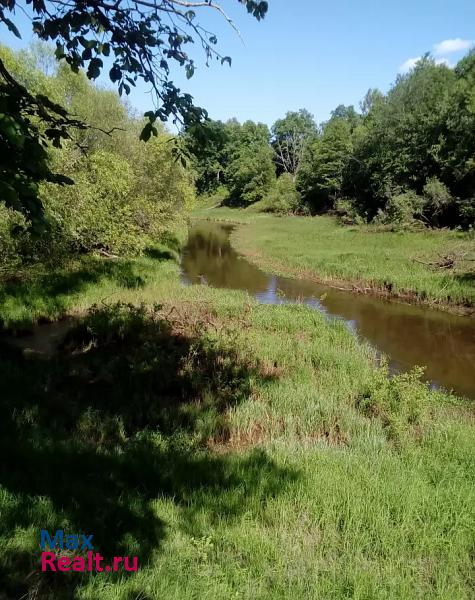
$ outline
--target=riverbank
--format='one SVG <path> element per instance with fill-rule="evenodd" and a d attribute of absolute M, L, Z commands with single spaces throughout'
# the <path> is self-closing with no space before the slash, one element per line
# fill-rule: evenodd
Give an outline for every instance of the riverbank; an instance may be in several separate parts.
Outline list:
<path fill-rule="evenodd" d="M 237 228 L 232 237 L 234 247 L 258 266 L 279 275 L 303 278 L 334 287 L 396 299 L 406 302 L 423 304 L 463 314 L 473 314 L 475 310 L 475 239 L 472 234 L 444 231 L 398 232 L 382 231 L 370 226 L 341 226 L 333 217 L 277 217 L 240 209 L 217 208 L 197 210 L 196 217 L 247 225 Z M 453 269 L 430 267 L 431 263 L 440 262 L 445 255 L 463 257 Z"/>
<path fill-rule="evenodd" d="M 3 354 L 0 363 L 1 446 L 0 487 L 0 587 L 9 597 L 70 598 L 113 600 L 174 598 L 314 599 L 373 598 L 470 598 L 473 590 L 473 541 L 475 517 L 475 431 L 472 405 L 446 394 L 431 391 L 418 380 L 418 372 L 390 378 L 370 347 L 353 336 L 341 321 L 328 321 L 323 314 L 300 305 L 261 306 L 244 293 L 180 284 L 178 263 L 164 252 L 161 257 L 115 262 L 98 259 L 52 273 L 24 288 L 2 290 L 2 316 L 13 327 L 27 324 L 29 316 L 57 318 L 67 310 L 74 322 L 60 353 L 54 356 L 24 356 L 20 353 Z M 53 573 L 48 578 L 38 571 L 39 531 L 44 528 L 93 534 L 95 547 L 104 556 L 140 556 L 137 575 Z M 146 307 L 114 305 L 118 301 Z"/>

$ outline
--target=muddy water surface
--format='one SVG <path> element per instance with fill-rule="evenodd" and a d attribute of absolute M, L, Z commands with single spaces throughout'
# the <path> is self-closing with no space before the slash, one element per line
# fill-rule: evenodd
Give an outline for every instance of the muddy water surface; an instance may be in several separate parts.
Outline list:
<path fill-rule="evenodd" d="M 392 302 L 369 296 L 338 290 L 306 280 L 274 276 L 261 270 L 241 256 L 232 248 L 229 238 L 233 226 L 207 222 L 198 224 L 190 229 L 188 242 L 182 254 L 182 279 L 187 284 L 203 283 L 213 287 L 246 290 L 262 303 L 277 304 L 292 302 L 302 302 L 331 316 L 341 318 L 362 338 L 370 342 L 375 348 L 389 357 L 393 368 L 404 371 L 415 365 L 425 365 L 427 378 L 433 383 L 475 399 L 475 319 L 456 315 L 421 307 Z"/>

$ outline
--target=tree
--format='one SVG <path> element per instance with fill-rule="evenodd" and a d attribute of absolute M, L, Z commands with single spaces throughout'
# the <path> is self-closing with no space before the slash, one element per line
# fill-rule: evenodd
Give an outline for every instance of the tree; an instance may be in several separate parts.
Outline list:
<path fill-rule="evenodd" d="M 355 129 L 359 123 L 360 119 L 360 116 L 352 105 L 346 106 L 342 104 L 336 107 L 331 113 L 331 120 L 340 119 L 346 121 L 349 125 L 352 132 Z"/>
<path fill-rule="evenodd" d="M 224 122 L 208 119 L 199 125 L 191 124 L 184 133 L 183 139 L 185 148 L 192 158 L 192 164 L 196 174 L 196 185 L 198 193 L 202 193 L 213 192 L 218 187 L 224 183 L 224 175 L 226 167 L 226 149 L 229 139 L 228 127 Z"/>
<path fill-rule="evenodd" d="M 455 109 L 451 106 L 456 82 L 456 73 L 444 65 L 437 65 L 429 55 L 418 62 L 415 68 L 406 75 L 399 76 L 385 99 L 373 92 L 367 100 L 361 129 L 353 136 L 354 148 L 353 159 L 346 173 L 345 186 L 355 198 L 361 212 L 366 213 L 369 219 L 373 218 L 379 210 L 384 210 L 387 203 L 391 198 L 411 190 L 419 196 L 428 181 L 435 177 L 450 188 L 450 180 L 456 172 L 453 162 L 449 170 L 446 166 L 455 152 L 448 147 L 449 132 L 447 126 Z M 467 139 L 467 134 L 459 131 L 460 139 Z"/>
<path fill-rule="evenodd" d="M 275 160 L 279 173 L 285 172 L 291 175 L 294 182 L 299 170 L 304 152 L 307 144 L 312 138 L 316 136 L 317 130 L 316 124 L 312 115 L 305 109 L 301 109 L 296 112 L 287 112 L 284 118 L 276 121 L 272 128 L 272 144 L 275 154 Z"/>
<path fill-rule="evenodd" d="M 235 123 L 228 124 L 229 132 L 229 140 L 227 149 L 228 157 L 228 165 L 226 171 L 226 178 L 230 193 L 231 201 L 235 203 L 253 203 L 263 199 L 270 190 L 275 182 L 275 171 L 272 152 L 269 142 L 270 135 L 268 127 L 262 123 L 257 124 L 251 121 L 247 121 L 241 126 Z"/>
<path fill-rule="evenodd" d="M 170 79 L 171 65 L 177 64 L 184 68 L 188 78 L 194 75 L 194 62 L 186 49 L 197 40 L 205 52 L 207 64 L 214 58 L 224 63 L 232 64 L 230 57 L 221 55 L 216 48 L 217 38 L 197 21 L 197 9 L 215 10 L 234 26 L 220 5 L 212 1 L 158 0 L 139 0 L 110 2 L 106 0 L 31 0 L 33 15 L 33 33 L 41 39 L 56 42 L 56 58 L 66 61 L 73 71 L 85 70 L 89 79 L 96 80 L 104 69 L 104 56 L 113 62 L 108 74 L 120 93 L 128 94 L 139 78 L 149 84 L 153 93 L 155 108 L 145 113 L 148 120 L 140 136 L 145 141 L 159 133 L 155 125 L 156 120 L 166 121 L 171 117 L 175 122 L 185 124 L 201 121 L 206 114 L 204 110 L 194 105 L 192 97 L 175 86 Z M 0 196 L 7 205 L 16 207 L 32 222 L 40 222 L 43 210 L 38 197 L 38 183 L 43 180 L 69 182 L 52 173 L 48 167 L 46 148 L 50 142 L 58 147 L 63 139 L 69 139 L 71 127 L 84 128 L 84 124 L 70 117 L 65 109 L 42 94 L 34 94 L 14 79 L 0 58 L 0 142 L 7 151 L 0 161 L 1 184 Z M 0 22 L 20 38 L 20 33 L 14 22 L 17 0 L 0 0 Z M 265 16 L 268 6 L 266 1 L 238 0 L 258 21 Z"/>
<path fill-rule="evenodd" d="M 298 186 L 305 200 L 319 210 L 332 207 L 334 202 L 342 193 L 344 181 L 344 172 L 351 158 L 353 149 L 350 122 L 344 117 L 334 116 L 324 125 L 322 135 L 314 140 L 309 146 L 305 154 L 297 182 Z"/>
<path fill-rule="evenodd" d="M 370 88 L 365 95 L 364 99 L 360 103 L 360 107 L 363 118 L 364 117 L 368 116 L 373 109 L 380 103 L 384 101 L 384 94 L 375 88 Z"/>

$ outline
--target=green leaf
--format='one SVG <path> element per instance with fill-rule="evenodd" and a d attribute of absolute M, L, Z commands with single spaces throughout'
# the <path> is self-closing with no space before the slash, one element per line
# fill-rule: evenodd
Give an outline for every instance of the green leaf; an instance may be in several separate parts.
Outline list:
<path fill-rule="evenodd" d="M 87 75 L 89 79 L 95 79 L 100 76 L 101 69 L 103 66 L 103 61 L 100 59 L 96 57 L 91 60 L 88 67 L 87 74 Z"/>
<path fill-rule="evenodd" d="M 140 135 L 140 140 L 147 142 L 150 138 L 152 134 L 153 130 L 153 125 L 152 127 L 151 123 L 147 123 L 144 127 Z"/>

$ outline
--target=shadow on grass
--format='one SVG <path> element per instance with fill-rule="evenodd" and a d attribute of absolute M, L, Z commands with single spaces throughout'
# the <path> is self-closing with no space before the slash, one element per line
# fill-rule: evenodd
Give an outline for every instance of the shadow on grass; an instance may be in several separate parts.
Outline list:
<path fill-rule="evenodd" d="M 171 250 L 167 248 L 163 247 L 161 248 L 157 246 L 153 247 L 152 246 L 145 249 L 145 255 L 152 259 L 163 260 L 176 260 L 177 254 Z"/>
<path fill-rule="evenodd" d="M 464 273 L 455 274 L 454 278 L 462 283 L 471 284 L 475 284 L 475 271 L 468 271 Z"/>
<path fill-rule="evenodd" d="M 134 262 L 125 260 L 105 260 L 89 257 L 83 259 L 80 265 L 75 269 L 66 268 L 51 272 L 47 272 L 27 281 L 0 283 L 0 327 L 3 325 L 27 327 L 35 322 L 37 314 L 53 317 L 64 312 L 69 306 L 69 297 L 103 281 L 108 280 L 124 288 L 131 289 L 144 287 L 145 279 L 138 273 Z M 30 314 L 29 318 L 21 317 L 20 319 L 10 318 L 9 313 L 13 308 L 13 314 L 17 308 L 22 314 Z M 170 257 L 163 255 L 155 258 L 166 259 Z"/>
<path fill-rule="evenodd" d="M 262 450 L 243 455 L 215 454 L 206 448 L 210 440 L 225 441 L 229 433 L 227 410 L 249 396 L 251 381 L 262 376 L 254 358 L 229 341 L 225 344 L 202 334 L 202 324 L 170 323 L 156 311 L 152 313 L 128 306 L 120 305 L 95 311 L 69 333 L 61 353 L 52 359 L 26 360 L 18 355 L 0 357 L 0 514 L 0 588 L 7 598 L 18 598 L 27 593 L 39 598 L 72 598 L 92 575 L 39 572 L 39 529 L 62 529 L 69 533 L 93 534 L 94 549 L 106 558 L 121 555 L 138 556 L 141 568 L 159 551 L 168 526 L 156 513 L 153 501 L 167 498 L 178 512 L 179 526 L 184 533 L 198 537 L 210 534 L 201 527 L 203 513 L 230 522 L 269 497 L 278 494 L 297 474 L 277 466 Z"/>

